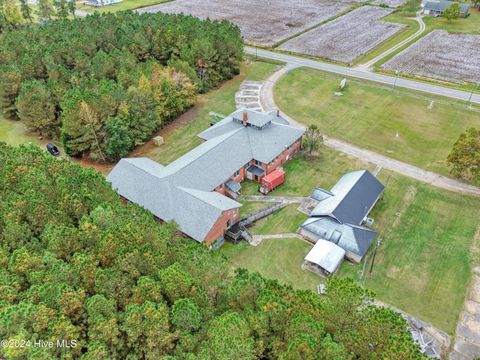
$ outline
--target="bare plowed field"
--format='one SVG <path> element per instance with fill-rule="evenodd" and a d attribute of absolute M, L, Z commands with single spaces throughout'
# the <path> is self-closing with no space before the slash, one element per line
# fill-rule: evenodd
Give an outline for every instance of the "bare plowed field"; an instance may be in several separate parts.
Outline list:
<path fill-rule="evenodd" d="M 366 53 L 402 29 L 405 25 L 385 22 L 380 19 L 391 13 L 394 10 L 370 6 L 364 6 L 308 32 L 286 42 L 279 47 L 282 50 L 314 56 L 343 62 L 350 63 L 360 56 Z"/>
<path fill-rule="evenodd" d="M 435 30 L 406 49 L 385 63 L 382 68 L 386 70 L 398 71 L 402 73 L 414 75 L 458 83 L 480 83 L 480 35 L 456 34 L 441 30 Z"/>
<path fill-rule="evenodd" d="M 303 31 L 349 9 L 352 1 L 304 0 L 293 1 L 289 0 L 178 0 L 153 6 L 137 10 L 142 12 L 186 13 L 203 19 L 208 18 L 217 20 L 226 19 L 236 24 L 240 27 L 243 36 L 247 42 L 265 46 L 271 46 L 278 42 Z"/>

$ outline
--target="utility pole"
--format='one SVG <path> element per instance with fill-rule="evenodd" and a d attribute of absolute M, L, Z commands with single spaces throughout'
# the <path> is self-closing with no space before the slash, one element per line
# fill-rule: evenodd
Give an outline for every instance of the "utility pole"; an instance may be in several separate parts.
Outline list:
<path fill-rule="evenodd" d="M 393 88 L 394 90 L 399 76 L 400 72 L 401 71 L 397 70 L 395 72 L 396 75 L 393 86 Z"/>
<path fill-rule="evenodd" d="M 371 265 L 369 274 L 371 274 L 372 273 L 375 260 L 376 255 L 378 248 L 380 245 L 382 241 L 382 238 L 380 238 L 377 240 L 377 244 L 375 248 L 373 256 Z"/>

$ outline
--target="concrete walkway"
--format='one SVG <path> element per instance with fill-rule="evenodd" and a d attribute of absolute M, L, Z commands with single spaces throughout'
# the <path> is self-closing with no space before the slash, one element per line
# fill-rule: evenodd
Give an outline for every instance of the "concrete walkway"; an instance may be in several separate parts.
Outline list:
<path fill-rule="evenodd" d="M 263 240 L 268 239 L 278 239 L 293 238 L 297 238 L 302 239 L 299 234 L 295 233 L 286 233 L 284 234 L 276 234 L 256 235 L 252 235 L 254 241 L 250 242 L 250 245 L 254 246 L 258 246 Z"/>
<path fill-rule="evenodd" d="M 466 360 L 475 359 L 480 357 L 480 267 L 476 267 L 474 270 L 473 281 L 467 298 L 457 326 L 455 342 L 453 350 L 450 354 L 450 360 Z"/>
<path fill-rule="evenodd" d="M 258 196 L 240 196 L 237 200 L 242 200 L 258 202 L 266 202 L 287 203 L 301 203 L 305 201 L 307 201 L 311 198 L 305 197 L 300 197 L 278 196 L 266 196 L 260 195 Z"/>
<path fill-rule="evenodd" d="M 420 24 L 419 30 L 409 37 L 394 46 L 366 63 L 358 65 L 356 68 L 361 70 L 365 70 L 370 71 L 372 66 L 376 63 L 394 52 L 399 49 L 403 46 L 417 38 L 425 32 L 426 26 L 424 22 L 422 17 L 421 12 L 417 12 L 415 20 Z"/>
<path fill-rule="evenodd" d="M 480 196 L 480 188 L 452 179 L 447 177 L 403 162 L 356 146 L 335 138 L 324 137 L 324 142 L 326 146 L 381 167 L 415 179 L 433 186 L 455 192 L 473 195 Z M 277 110 L 273 92 L 275 83 L 284 75 L 294 67 L 290 66 L 286 66 L 277 71 L 269 77 L 262 88 L 260 96 L 261 104 L 265 111 Z M 282 115 L 291 125 L 304 128 L 305 126 L 282 112 Z"/>

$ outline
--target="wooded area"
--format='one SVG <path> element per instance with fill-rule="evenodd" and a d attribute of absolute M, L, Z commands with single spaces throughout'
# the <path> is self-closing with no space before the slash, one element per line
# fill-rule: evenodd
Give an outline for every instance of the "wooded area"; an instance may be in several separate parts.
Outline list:
<path fill-rule="evenodd" d="M 354 359 L 413 359 L 421 357 L 402 317 L 390 310 L 371 306 L 373 294 L 348 279 L 332 278 L 328 284 L 326 296 L 320 296 L 310 291 L 298 291 L 244 270 L 238 271 L 235 276 L 229 275 L 226 258 L 178 234 L 174 225 L 156 221 L 148 212 L 133 204 L 124 204 L 99 173 L 50 156 L 33 145 L 14 148 L 0 143 L 0 321 L 0 339 L 78 340 L 75 348 L 8 347 L 0 348 L 0 355 L 10 358 L 117 359 L 159 359 L 169 355 L 181 359 Z"/>
<path fill-rule="evenodd" d="M 17 31 L 7 31 L 0 39 L 0 105 L 6 117 L 24 121 L 29 127 L 45 136 L 60 137 L 68 154 L 74 156 L 88 156 L 95 161 L 114 161 L 125 155 L 135 146 L 142 143 L 157 130 L 194 104 L 196 93 L 206 91 L 238 73 L 243 51 L 243 43 L 238 28 L 227 21 L 203 21 L 190 16 L 124 12 L 115 14 L 94 15 L 79 19 L 50 21 L 41 26 L 33 25 Z"/>

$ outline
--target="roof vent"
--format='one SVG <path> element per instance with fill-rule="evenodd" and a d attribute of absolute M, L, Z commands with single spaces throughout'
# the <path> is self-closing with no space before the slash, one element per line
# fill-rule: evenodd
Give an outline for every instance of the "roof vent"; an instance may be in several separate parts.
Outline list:
<path fill-rule="evenodd" d="M 248 114 L 245 110 L 243 113 L 243 119 L 242 123 L 245 128 L 247 125 L 248 118 Z"/>

